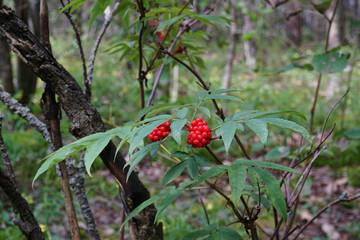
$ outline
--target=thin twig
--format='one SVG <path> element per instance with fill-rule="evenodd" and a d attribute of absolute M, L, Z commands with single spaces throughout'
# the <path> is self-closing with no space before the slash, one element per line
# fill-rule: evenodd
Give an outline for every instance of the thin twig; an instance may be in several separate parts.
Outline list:
<path fill-rule="evenodd" d="M 181 64 L 185 67 L 192 73 L 196 76 L 203 88 L 204 89 L 210 92 L 208 93 L 211 94 L 209 85 L 207 84 L 206 83 L 200 75 L 195 69 L 191 67 L 183 61 L 178 58 L 173 54 L 172 55 L 169 51 L 165 51 L 166 54 Z M 217 115 L 223 120 L 225 120 L 225 116 L 223 111 L 224 110 L 220 108 L 216 100 L 214 99 L 212 99 L 213 104 L 216 110 Z M 235 133 L 235 138 L 242 151 L 246 157 L 247 158 L 251 160 L 251 158 L 249 154 L 247 152 L 243 144 L 237 135 Z M 190 59 L 189 55 L 187 55 L 188 57 L 188 59 Z M 191 64 L 191 59 L 190 62 Z"/>
<path fill-rule="evenodd" d="M 99 33 L 96 40 L 93 48 L 90 55 L 88 67 L 87 72 L 87 77 L 84 82 L 85 86 L 85 92 L 88 98 L 91 99 L 91 94 L 92 80 L 94 76 L 93 72 L 96 55 L 97 52 L 101 41 L 106 31 L 112 20 L 113 16 L 115 12 L 118 8 L 121 2 L 117 1 L 114 6 L 110 14 L 109 15 L 105 15 L 105 20 Z"/>
<path fill-rule="evenodd" d="M 86 88 L 86 84 L 85 82 L 87 79 L 87 73 L 85 57 L 82 45 L 81 36 L 80 31 L 78 27 L 72 18 L 72 17 L 70 14 L 70 12 L 68 8 L 67 10 L 63 11 L 63 12 L 68 19 L 74 31 L 76 39 L 77 44 L 79 48 L 79 51 L 82 64 L 83 72 L 83 80 Z M 63 0 L 60 0 L 61 3 L 64 8 L 65 6 Z"/>
<path fill-rule="evenodd" d="M 58 150 L 63 146 L 61 133 L 60 128 L 60 115 L 59 113 L 60 109 L 58 104 L 56 101 L 55 94 L 51 88 L 51 86 L 45 83 L 44 90 L 42 96 L 40 105 L 42 109 L 50 135 L 54 150 Z M 60 170 L 60 174 L 59 174 L 64 200 L 65 211 L 69 222 L 71 235 L 73 240 L 80 240 L 81 238 L 80 230 L 72 197 L 69 181 L 69 177 L 65 162 L 63 161 L 59 163 L 58 162 L 57 166 Z M 41 0 L 41 12 L 40 31 L 41 41 L 47 48 L 49 52 L 51 52 L 51 48 L 49 32 L 47 0 Z"/>
<path fill-rule="evenodd" d="M 138 79 L 140 90 L 141 105 L 141 109 L 145 107 L 145 102 L 144 85 L 144 80 L 146 76 L 144 76 L 144 73 L 142 69 L 143 56 L 142 45 L 143 38 L 143 34 L 145 30 L 145 24 L 143 20 L 142 22 L 142 26 L 140 31 L 138 43 L 139 47 L 139 64 Z"/>
<path fill-rule="evenodd" d="M 315 113 L 316 106 L 318 98 L 321 81 L 322 77 L 322 73 L 320 73 L 318 77 L 317 84 L 316 88 L 315 95 L 311 111 L 310 122 L 309 131 L 311 135 L 313 132 L 313 125 Z M 329 26 L 328 27 L 326 40 L 325 47 L 325 53 L 327 53 L 329 44 L 330 34 L 331 27 L 335 17 L 338 6 L 339 0 L 334 0 L 336 1 L 333 13 L 330 19 L 326 18 L 329 22 Z M 326 17 L 325 13 L 324 16 Z"/>
<path fill-rule="evenodd" d="M 218 164 L 222 165 L 223 163 L 222 162 L 211 149 L 210 147 L 206 146 L 205 147 L 207 150 L 213 157 L 217 162 Z"/>
<path fill-rule="evenodd" d="M 322 149 L 315 154 L 312 160 L 308 166 L 304 171 L 294 189 L 291 195 L 290 195 L 288 207 L 291 208 L 296 200 L 299 196 L 302 191 L 303 188 L 307 178 L 310 173 L 311 170 L 314 162 L 322 152 L 323 151 L 327 148 L 327 145 L 324 145 Z M 298 187 L 301 182 L 302 180 L 302 183 L 299 191 L 296 193 Z M 294 196 L 295 194 L 295 198 Z"/>
<path fill-rule="evenodd" d="M 198 189 L 199 196 L 199 200 L 203 208 L 205 216 L 206 216 L 206 218 L 208 225 L 210 225 L 210 221 L 205 205 L 203 201 L 202 194 L 201 195 L 201 191 L 202 190 Z"/>
<path fill-rule="evenodd" d="M 163 63 L 160 67 L 156 74 L 154 81 L 154 83 L 151 94 L 148 100 L 147 105 L 148 106 L 152 105 L 156 94 L 156 90 L 158 86 L 160 78 L 164 69 L 165 65 L 165 63 Z M 176 36 L 167 50 L 170 51 L 172 50 L 182 34 L 187 31 L 195 24 L 199 22 L 198 20 L 193 20 L 188 23 L 184 23 L 184 25 L 179 27 L 180 28 Z M 155 55 L 144 74 L 145 76 L 152 68 L 154 63 L 157 58 L 158 54 L 160 53 L 160 49 L 166 38 L 168 32 L 167 31 L 162 41 L 159 46 Z M 202 14 L 206 15 L 204 14 L 208 14 L 214 9 L 209 9 Z M 164 60 L 168 59 L 168 55 L 164 56 Z M 168 30 L 169 31 L 170 27 Z"/>
<path fill-rule="evenodd" d="M 340 198 L 330 203 L 319 211 L 313 218 L 300 228 L 300 229 L 294 238 L 291 239 L 293 240 L 297 239 L 302 232 L 316 219 L 329 208 L 341 202 L 349 202 L 360 198 L 360 193 L 358 192 L 353 194 L 352 194 L 349 196 L 348 197 L 345 193 L 345 196 L 340 196 Z"/>
<path fill-rule="evenodd" d="M 328 113 L 323 125 L 323 127 L 321 133 L 320 142 L 322 141 L 324 134 L 326 125 L 331 114 L 335 108 L 340 102 L 348 93 L 350 89 L 351 88 L 348 88 L 341 98 L 335 103 Z"/>

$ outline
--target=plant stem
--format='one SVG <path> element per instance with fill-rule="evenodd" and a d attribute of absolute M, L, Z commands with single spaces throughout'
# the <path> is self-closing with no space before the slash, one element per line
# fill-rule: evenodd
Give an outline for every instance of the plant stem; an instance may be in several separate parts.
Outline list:
<path fill-rule="evenodd" d="M 310 123 L 309 128 L 309 133 L 312 134 L 313 134 L 313 125 L 315 113 L 316 106 L 318 98 L 319 92 L 322 76 L 321 72 L 318 77 L 317 84 L 315 92 L 315 95 L 311 111 Z M 325 46 L 325 53 L 327 53 L 329 44 L 330 34 L 331 27 L 335 17 L 337 8 L 338 6 L 339 0 L 334 0 L 336 1 L 333 13 L 330 19 L 326 18 L 328 20 L 329 24 L 327 32 L 327 34 Z"/>

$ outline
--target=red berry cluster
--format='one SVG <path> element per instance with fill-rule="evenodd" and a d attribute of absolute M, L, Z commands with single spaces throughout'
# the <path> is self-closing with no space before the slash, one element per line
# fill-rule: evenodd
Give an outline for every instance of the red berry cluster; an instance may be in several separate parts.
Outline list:
<path fill-rule="evenodd" d="M 197 119 L 191 122 L 191 126 L 189 127 L 189 131 L 187 143 L 191 145 L 195 148 L 200 148 L 204 147 L 209 144 L 212 137 L 212 135 L 210 131 L 210 129 L 207 125 L 207 121 L 203 121 L 201 118 L 197 118 Z"/>
<path fill-rule="evenodd" d="M 155 128 L 149 135 L 148 138 L 153 142 L 159 141 L 167 136 L 168 136 L 171 131 L 170 127 L 171 123 L 172 122 L 168 121 L 164 123 Z"/>

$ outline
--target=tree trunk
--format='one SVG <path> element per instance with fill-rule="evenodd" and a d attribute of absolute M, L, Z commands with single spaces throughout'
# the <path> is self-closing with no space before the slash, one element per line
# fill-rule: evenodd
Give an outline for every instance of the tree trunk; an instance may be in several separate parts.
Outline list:
<path fill-rule="evenodd" d="M 348 1 L 344 0 L 342 0 L 339 2 L 338 11 L 337 9 L 338 14 L 338 18 L 339 24 L 338 23 L 339 29 L 339 39 L 341 44 L 345 44 L 347 42 L 346 39 L 346 2 Z"/>
<path fill-rule="evenodd" d="M 339 19 L 340 21 L 339 14 L 339 9 L 337 9 L 335 15 L 335 17 L 333 21 L 330 29 L 329 38 L 329 43 L 328 48 L 329 50 L 336 47 L 340 45 L 341 42 L 340 37 L 339 24 L 340 26 Z M 331 18 L 334 13 L 336 0 L 334 1 L 332 5 L 327 12 L 328 17 Z M 340 5 L 343 0 L 338 0 Z M 339 5 L 338 8 L 340 7 Z"/>
<path fill-rule="evenodd" d="M 222 88 L 226 89 L 230 88 L 230 83 L 232 68 L 235 56 L 236 45 L 237 39 L 237 23 L 236 23 L 238 19 L 237 16 L 237 12 L 236 7 L 237 1 L 233 0 L 231 2 L 230 0 L 231 13 L 234 21 L 231 22 L 230 35 L 230 42 L 228 54 L 226 58 L 226 62 L 223 79 Z"/>
<path fill-rule="evenodd" d="M 80 138 L 99 132 L 104 132 L 106 129 L 105 125 L 96 109 L 87 98 L 74 78 L 56 60 L 52 55 L 35 37 L 28 29 L 24 23 L 19 19 L 11 9 L 4 7 L 0 9 L 0 32 L 4 34 L 12 44 L 12 50 L 25 62 L 27 66 L 45 82 L 50 85 L 53 90 L 58 96 L 60 105 L 70 120 L 73 124 L 70 128 L 70 131 L 75 137 Z M 141 182 L 134 171 L 126 182 L 126 176 L 129 168 L 124 168 L 126 162 L 123 157 L 118 153 L 114 159 L 116 151 L 116 147 L 111 141 L 101 153 L 100 156 L 105 165 L 119 182 L 125 194 L 126 207 L 130 212 L 150 197 L 149 192 Z M 130 228 L 135 235 L 135 239 L 162 239 L 162 225 L 154 223 L 156 212 L 155 207 L 151 205 L 133 218 L 130 224 Z"/>
<path fill-rule="evenodd" d="M 30 10 L 31 16 L 30 16 L 32 24 L 33 30 L 33 32 L 37 38 L 40 38 L 40 0 L 30 0 L 31 6 L 29 10 Z"/>
<path fill-rule="evenodd" d="M 10 49 L 5 37 L 4 36 L 0 34 L 0 79 L 5 90 L 11 94 L 15 94 L 15 87 L 14 89 L 12 70 L 11 62 Z M 3 4 L 3 0 L 0 0 L 0 6 L 4 5 Z"/>
<path fill-rule="evenodd" d="M 12 76 L 12 69 L 11 62 L 10 49 L 8 44 L 5 38 L 1 35 L 0 36 L 0 78 L 3 86 L 5 90 L 11 94 L 14 94 L 15 92 Z"/>
<path fill-rule="evenodd" d="M 253 39 L 246 41 L 244 41 L 244 52 L 246 64 L 249 68 L 253 69 L 256 67 L 255 50 L 255 44 Z M 253 31 L 255 27 L 249 16 L 250 15 L 244 14 L 244 18 L 243 33 L 244 35 L 248 33 Z M 253 8 L 253 4 L 254 4 L 253 0 L 249 0 L 247 4 L 249 9 L 249 12 L 251 12 Z"/>
<path fill-rule="evenodd" d="M 31 96 L 35 93 L 36 87 L 36 81 L 37 77 L 36 76 L 31 70 L 27 68 L 24 62 L 20 59 L 18 59 L 17 64 L 17 77 L 18 89 L 23 92 L 22 93 L 19 102 L 23 103 L 21 104 L 26 104 L 30 102 L 31 98 Z M 16 0 L 15 3 L 17 13 L 21 20 L 27 25 L 28 25 L 28 18 L 29 4 L 28 0 Z"/>
<path fill-rule="evenodd" d="M 20 219 L 15 219 L 14 221 L 16 225 L 17 225 L 28 240 L 40 240 L 45 239 L 39 226 L 35 218 L 27 201 L 23 197 L 9 177 L 3 172 L 0 167 L 0 186 L 3 190 L 11 202 L 13 206 L 20 214 Z"/>
<path fill-rule="evenodd" d="M 179 84 L 179 66 L 177 65 L 175 65 L 173 69 L 173 77 L 172 81 L 170 85 L 170 102 L 174 103 L 175 102 L 176 102 L 178 98 Z"/>
<path fill-rule="evenodd" d="M 302 29 L 301 30 L 302 22 L 300 12 L 299 13 L 300 9 L 296 2 L 290 2 L 285 5 L 286 7 L 286 15 L 289 16 L 286 23 L 286 26 L 288 37 L 292 43 L 293 43 L 298 47 L 301 45 Z"/>

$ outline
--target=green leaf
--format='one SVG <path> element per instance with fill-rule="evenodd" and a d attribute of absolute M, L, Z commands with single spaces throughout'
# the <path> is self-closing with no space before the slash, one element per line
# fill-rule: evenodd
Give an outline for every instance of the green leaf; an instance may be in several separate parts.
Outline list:
<path fill-rule="evenodd" d="M 217 24 L 222 24 L 228 26 L 230 26 L 227 21 L 220 17 L 213 15 L 204 15 L 198 14 L 194 16 L 190 16 L 194 19 L 198 20 L 203 23 L 208 24 L 210 24 L 217 27 L 220 26 Z"/>
<path fill-rule="evenodd" d="M 325 1 L 320 2 L 322 3 L 316 4 L 312 1 L 311 2 L 316 10 L 320 13 L 322 14 L 326 12 L 330 7 L 332 2 L 332 0 L 323 0 Z"/>
<path fill-rule="evenodd" d="M 277 118 L 263 118 L 262 120 L 266 121 L 269 124 L 277 126 L 282 128 L 286 128 L 292 130 L 301 134 L 305 139 L 311 143 L 312 141 L 311 137 L 308 131 L 303 127 L 294 122 L 283 119 Z"/>
<path fill-rule="evenodd" d="M 62 161 L 69 156 L 85 148 L 89 145 L 91 144 L 91 142 L 97 139 L 102 137 L 108 133 L 101 133 L 97 133 L 80 139 L 59 149 L 50 155 L 43 159 L 45 162 L 41 165 L 36 174 L 33 180 L 33 181 L 32 185 L 40 175 L 46 171 L 51 167 Z"/>
<path fill-rule="evenodd" d="M 158 217 L 171 203 L 175 201 L 177 197 L 181 195 L 181 193 L 185 190 L 181 188 L 182 189 L 177 188 L 179 189 L 172 189 L 166 194 L 164 199 L 163 199 L 159 202 L 159 206 L 157 206 L 157 213 L 155 217 L 155 222 L 157 221 Z"/>
<path fill-rule="evenodd" d="M 143 139 L 144 137 L 149 135 L 154 129 L 163 123 L 171 119 L 168 118 L 166 118 L 162 120 L 159 120 L 149 123 L 138 128 L 135 134 L 131 140 L 129 142 L 130 144 L 129 153 L 132 153 L 138 145 Z"/>
<path fill-rule="evenodd" d="M 71 8 L 72 8 L 71 10 L 72 12 L 82 5 L 84 3 L 88 1 L 89 0 L 76 0 L 68 4 L 64 7 L 61 10 L 58 14 L 57 17 L 63 12 L 68 9 Z"/>
<path fill-rule="evenodd" d="M 287 218 L 287 210 L 285 200 L 278 181 L 276 179 L 272 174 L 265 170 L 260 168 L 250 168 L 255 172 L 256 172 L 264 182 L 265 184 L 266 193 L 269 199 L 269 200 L 272 204 L 285 219 Z"/>
<path fill-rule="evenodd" d="M 344 133 L 344 135 L 351 139 L 360 139 L 360 129 L 349 129 L 348 131 L 347 129 Z"/>
<path fill-rule="evenodd" d="M 237 92 L 242 91 L 238 89 L 219 89 L 215 90 L 212 94 L 213 94 L 215 95 L 224 93 Z"/>
<path fill-rule="evenodd" d="M 167 28 L 175 23 L 184 17 L 184 15 L 180 15 L 178 16 L 177 16 L 168 20 L 164 21 L 161 22 L 156 30 L 156 32 L 157 32 L 164 28 Z"/>
<path fill-rule="evenodd" d="M 278 74 L 292 69 L 297 68 L 306 70 L 310 71 L 314 70 L 313 66 L 310 64 L 303 64 L 293 63 L 291 64 L 286 66 L 272 73 L 273 74 Z"/>
<path fill-rule="evenodd" d="M 226 152 L 228 152 L 229 149 L 232 141 L 234 137 L 236 130 L 238 126 L 238 123 L 233 121 L 225 121 L 221 128 L 220 127 L 219 131 L 222 137 L 222 139 L 224 143 Z"/>
<path fill-rule="evenodd" d="M 107 7 L 108 6 L 112 3 L 111 2 L 110 0 L 97 0 L 91 12 L 89 23 L 89 29 L 93 24 L 94 20 L 99 16 L 102 15 Z"/>
<path fill-rule="evenodd" d="M 198 169 L 197 163 L 194 157 L 190 157 L 187 162 L 188 170 L 188 172 L 191 178 L 193 179 L 197 179 L 198 177 L 199 172 Z"/>
<path fill-rule="evenodd" d="M 161 104 L 158 104 L 154 106 L 148 106 L 140 110 L 138 114 L 138 119 L 139 119 L 145 115 L 146 113 L 151 112 L 155 111 L 153 114 L 150 115 L 150 116 L 156 113 L 157 113 L 155 110 L 161 109 L 161 111 L 165 111 L 174 108 L 178 107 L 180 106 L 176 104 L 172 104 L 165 103 Z M 149 117 L 148 115 L 147 117 Z"/>
<path fill-rule="evenodd" d="M 249 166 L 255 166 L 259 167 L 275 169 L 283 171 L 291 172 L 296 173 L 300 173 L 299 171 L 282 165 L 269 162 L 259 161 L 252 160 L 248 160 L 242 159 L 244 160 L 236 160 L 236 161 L 232 163 L 232 165 L 237 164 L 239 164 Z"/>
<path fill-rule="evenodd" d="M 268 210 L 270 210 L 271 205 L 270 204 L 269 200 L 265 197 L 261 195 L 260 196 L 260 200 L 262 205 Z M 259 195 L 257 194 L 250 194 L 251 198 L 257 202 L 258 204 L 259 202 Z"/>
<path fill-rule="evenodd" d="M 187 161 L 183 161 L 170 168 L 170 169 L 165 175 L 163 179 L 163 185 L 166 185 L 176 179 L 183 171 L 186 165 Z"/>
<path fill-rule="evenodd" d="M 182 129 L 185 125 L 187 121 L 187 120 L 185 117 L 184 119 L 178 120 L 174 120 L 171 124 L 170 126 L 171 130 L 171 134 L 175 141 L 180 145 L 181 145 L 181 137 Z"/>
<path fill-rule="evenodd" d="M 233 115 L 233 120 L 240 120 L 240 119 L 245 117 L 253 113 L 258 112 L 257 110 L 245 110 L 237 112 Z"/>
<path fill-rule="evenodd" d="M 192 232 L 188 234 L 184 237 L 184 239 L 191 240 L 195 240 L 201 238 L 202 238 L 209 235 L 212 232 L 209 230 L 199 230 Z"/>
<path fill-rule="evenodd" d="M 88 146 L 87 147 L 85 152 L 84 161 L 86 169 L 89 175 L 91 176 L 90 169 L 92 165 L 96 158 L 108 144 L 112 137 L 112 135 L 110 134 L 104 134 L 103 137 L 99 138 L 94 141 Z"/>
<path fill-rule="evenodd" d="M 209 95 L 209 91 L 200 91 L 198 94 L 199 101 L 200 100 L 206 99 L 204 98 Z"/>
<path fill-rule="evenodd" d="M 144 209 L 152 204 L 153 204 L 164 196 L 164 194 L 159 194 L 154 196 L 140 204 L 139 206 L 135 208 L 125 220 L 121 226 L 120 230 L 121 229 L 122 229 L 130 219 L 131 219 L 137 214 Z"/>
<path fill-rule="evenodd" d="M 223 226 L 219 229 L 218 233 L 221 240 L 242 240 L 242 238 L 240 234 L 236 231 L 228 227 Z"/>
<path fill-rule="evenodd" d="M 249 119 L 251 120 L 246 120 L 245 123 L 259 138 L 262 143 L 265 144 L 267 141 L 268 133 L 267 122 L 264 121 L 260 119 Z"/>
<path fill-rule="evenodd" d="M 185 119 L 187 115 L 188 111 L 188 108 L 184 107 L 186 108 L 183 108 L 179 110 L 175 110 L 175 114 L 177 118 L 181 119 Z"/>
<path fill-rule="evenodd" d="M 159 149 L 160 145 L 161 142 L 159 141 L 157 142 L 155 142 L 154 145 L 150 150 L 150 155 L 153 159 L 157 157 L 157 153 Z"/>
<path fill-rule="evenodd" d="M 255 36 L 256 32 L 254 31 L 250 32 L 249 32 L 243 35 L 242 38 L 243 41 L 249 41 Z"/>
<path fill-rule="evenodd" d="M 188 159 L 190 156 L 189 154 L 185 152 L 178 151 L 176 152 L 171 154 L 170 157 L 174 157 L 172 158 L 176 157 L 181 159 L 184 160 Z"/>
<path fill-rule="evenodd" d="M 199 164 L 201 166 L 210 167 L 211 165 L 209 161 L 203 156 L 197 153 L 192 157 L 194 157 L 198 165 Z"/>
<path fill-rule="evenodd" d="M 313 58 L 311 63 L 315 70 L 316 71 L 320 73 L 335 73 L 342 72 L 343 70 L 347 65 L 348 59 L 343 55 L 337 52 L 332 52 L 334 53 L 327 53 L 316 55 Z"/>
<path fill-rule="evenodd" d="M 243 166 L 239 164 L 232 164 L 228 169 L 229 181 L 231 192 L 232 197 L 235 204 L 239 201 L 240 197 L 245 186 L 245 182 L 247 177 L 246 167 Z"/>
<path fill-rule="evenodd" d="M 159 144 L 158 142 L 154 142 L 142 148 L 137 152 L 135 153 L 125 165 L 124 167 L 128 166 L 130 163 L 131 165 L 128 171 L 126 181 L 129 178 L 132 172 L 140 161 L 148 154 L 154 151 L 153 149 L 155 148 L 156 150 L 157 151 Z"/>
<path fill-rule="evenodd" d="M 166 111 L 172 109 L 176 107 L 178 107 L 178 105 L 172 105 L 166 104 L 165 106 L 156 108 L 157 109 L 153 109 L 149 112 L 147 114 L 145 118 L 145 119 L 150 117 L 151 116 L 156 114 L 160 112 Z"/>
<path fill-rule="evenodd" d="M 228 166 L 222 165 L 218 165 L 208 170 L 202 174 L 201 175 L 196 182 L 195 182 L 189 187 L 191 188 L 206 180 L 219 174 L 227 170 Z"/>
<path fill-rule="evenodd" d="M 198 108 L 201 112 L 203 112 L 207 117 L 211 118 L 211 114 L 209 109 L 205 107 L 201 106 Z"/>
<path fill-rule="evenodd" d="M 290 153 L 290 149 L 289 147 L 279 146 L 272 149 L 267 153 L 266 152 L 265 159 L 266 161 L 275 160 L 276 160 L 287 157 Z"/>
<path fill-rule="evenodd" d="M 213 94 L 213 93 L 209 95 L 204 99 L 220 99 L 233 101 L 238 102 L 242 102 L 244 101 L 240 99 L 240 98 L 228 95 Z"/>
<path fill-rule="evenodd" d="M 248 115 L 243 119 L 250 119 L 257 118 L 274 115 L 287 114 L 292 114 L 297 116 L 305 120 L 306 120 L 306 117 L 302 114 L 296 111 L 288 110 L 283 111 L 275 110 L 269 110 L 271 111 L 266 111 L 256 112 Z"/>

